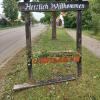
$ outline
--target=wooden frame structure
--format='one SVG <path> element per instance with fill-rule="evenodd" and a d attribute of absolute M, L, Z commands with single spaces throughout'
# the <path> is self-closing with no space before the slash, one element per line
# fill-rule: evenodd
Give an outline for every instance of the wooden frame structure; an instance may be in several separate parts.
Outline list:
<path fill-rule="evenodd" d="M 31 0 L 24 0 L 24 2 L 20 2 L 19 5 L 19 10 L 23 12 L 24 12 L 25 18 L 25 25 L 26 37 L 26 41 L 27 57 L 27 63 L 28 71 L 29 79 L 32 79 L 32 62 L 35 63 L 36 63 L 36 62 L 32 60 L 32 56 L 30 55 L 32 55 L 31 46 L 31 35 L 30 18 L 30 14 L 28 14 L 32 11 L 39 12 L 52 11 L 50 12 L 63 11 L 77 11 L 77 31 L 76 38 L 77 40 L 76 45 L 77 49 L 76 47 L 78 53 L 82 55 L 82 10 L 87 9 L 89 5 L 89 2 L 87 1 L 77 0 L 79 1 L 74 1 L 58 2 L 28 2 Z M 55 83 L 54 80 L 49 81 L 49 83 L 47 83 L 47 81 L 42 84 L 42 85 L 39 82 L 37 85 L 23 84 L 19 85 L 15 85 L 14 90 L 17 90 L 29 88 L 33 87 L 46 85 L 50 84 L 63 82 L 67 80 L 72 80 L 70 79 L 74 80 L 76 78 L 70 77 L 72 78 L 66 77 L 68 78 L 62 78 L 62 81 L 58 81 L 57 79 Z M 79 78 L 82 74 L 82 57 L 81 55 L 77 61 L 75 61 L 77 64 L 77 75 Z M 60 59 L 61 61 L 66 62 L 68 61 L 68 57 L 67 59 L 66 56 L 64 61 L 64 59 L 64 58 Z M 56 58 L 52 58 L 56 60 L 55 61 L 59 62 L 59 58 L 58 61 Z M 51 60 L 47 61 L 49 62 L 49 61 L 54 63 L 51 58 Z M 69 59 L 69 62 L 71 60 L 73 59 Z M 40 61 L 41 63 L 40 59 L 38 62 Z"/>

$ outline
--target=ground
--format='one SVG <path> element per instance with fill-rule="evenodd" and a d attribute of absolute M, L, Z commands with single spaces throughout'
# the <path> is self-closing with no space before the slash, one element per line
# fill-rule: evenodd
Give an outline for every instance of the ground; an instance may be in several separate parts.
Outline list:
<path fill-rule="evenodd" d="M 100 58 L 100 41 L 89 37 L 89 36 L 82 35 L 82 45 L 85 47 L 91 52 L 95 55 Z M 76 34 L 75 30 L 73 30 L 67 29 L 67 33 L 74 39 L 76 40 Z"/>
<path fill-rule="evenodd" d="M 0 69 L 6 62 L 7 64 L 7 61 L 13 57 L 15 55 L 17 55 L 15 54 L 21 50 L 21 49 L 25 47 L 26 44 L 25 37 L 26 39 L 25 34 L 25 28 L 24 26 L 20 26 L 20 27 L 13 28 L 2 30 L 0 30 Z M 45 31 L 46 25 L 40 24 L 34 24 L 33 28 L 32 26 L 31 29 L 32 34 L 31 35 L 32 39 L 33 39 L 39 35 L 41 35 L 39 34 L 43 31 Z"/>
<path fill-rule="evenodd" d="M 15 83 L 16 84 L 26 82 L 28 82 L 29 81 L 27 76 L 26 59 L 25 50 L 23 50 L 19 53 L 6 65 L 8 67 L 4 67 L 1 72 L 0 72 L 3 78 L 5 78 L 4 85 L 4 91 L 1 93 L 4 95 L 1 95 L 2 99 L 0 100 L 99 100 L 100 98 L 100 72 L 100 59 L 96 57 L 90 52 L 85 48 L 84 47 L 82 52 L 83 60 L 83 76 L 77 80 L 76 81 L 68 82 L 56 85 L 46 86 L 42 87 L 34 88 L 28 90 L 16 92 L 13 92 L 12 89 Z M 69 50 L 71 49 L 76 50 L 75 43 L 71 37 L 66 33 L 65 29 L 61 29 L 61 28 L 57 30 L 57 40 L 51 40 L 51 30 L 49 27 L 48 30 L 42 35 L 33 43 L 32 48 L 34 54 L 34 51 L 42 50 L 46 49 L 47 50 Z M 39 80 L 46 79 L 56 76 L 54 75 L 59 75 L 63 74 L 64 75 L 67 73 L 75 73 L 76 75 L 76 64 L 71 62 L 70 63 L 64 64 L 52 64 L 40 65 L 42 64 L 33 65 L 33 72 L 34 80 Z"/>

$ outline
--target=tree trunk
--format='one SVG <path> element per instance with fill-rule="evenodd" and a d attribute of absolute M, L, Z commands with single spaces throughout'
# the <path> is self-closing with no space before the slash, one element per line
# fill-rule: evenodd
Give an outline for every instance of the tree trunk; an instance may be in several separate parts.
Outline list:
<path fill-rule="evenodd" d="M 52 40 L 55 40 L 56 38 L 56 12 L 52 12 Z"/>

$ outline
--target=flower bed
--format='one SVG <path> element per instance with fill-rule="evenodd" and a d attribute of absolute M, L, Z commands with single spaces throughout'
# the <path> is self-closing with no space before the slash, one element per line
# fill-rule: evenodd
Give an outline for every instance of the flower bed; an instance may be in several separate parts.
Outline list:
<path fill-rule="evenodd" d="M 74 51 L 54 51 L 46 52 L 48 51 L 45 51 L 41 52 L 37 52 L 33 54 L 33 59 L 32 60 L 33 64 L 38 63 L 64 63 L 73 61 L 74 62 L 79 62 L 80 58 L 80 54 L 78 52 Z"/>

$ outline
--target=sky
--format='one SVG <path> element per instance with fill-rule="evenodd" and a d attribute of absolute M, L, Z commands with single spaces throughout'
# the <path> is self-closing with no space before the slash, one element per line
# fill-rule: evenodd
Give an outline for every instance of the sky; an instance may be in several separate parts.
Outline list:
<path fill-rule="evenodd" d="M 39 21 L 40 19 L 40 18 L 44 17 L 44 14 L 41 12 L 42 13 L 38 12 L 33 12 L 33 15 L 35 19 Z M 2 1 L 4 0 L 0 0 L 0 14 L 2 14 L 3 10 L 2 5 Z M 20 0 L 22 1 L 24 0 Z"/>
<path fill-rule="evenodd" d="M 4 0 L 0 0 L 0 14 L 1 14 L 3 9 L 2 8 L 2 1 Z"/>

